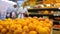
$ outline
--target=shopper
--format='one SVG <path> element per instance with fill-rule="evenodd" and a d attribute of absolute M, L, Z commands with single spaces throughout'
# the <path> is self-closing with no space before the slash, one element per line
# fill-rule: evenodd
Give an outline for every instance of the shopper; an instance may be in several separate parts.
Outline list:
<path fill-rule="evenodd" d="M 10 17 L 14 19 L 15 18 L 17 17 L 17 13 L 16 13 L 18 9 L 17 10 L 17 5 L 12 6 L 14 7 L 13 11 L 10 13 Z"/>
<path fill-rule="evenodd" d="M 22 7 L 21 5 L 20 8 L 18 10 L 18 18 L 24 18 L 25 14 L 29 15 L 28 12 L 28 8 L 27 10 L 25 3 Z"/>
<path fill-rule="evenodd" d="M 12 7 L 8 7 L 6 11 L 7 15 L 6 13 L 6 18 L 10 18 L 10 15 Z"/>
<path fill-rule="evenodd" d="M 7 12 L 6 17 L 9 18 L 16 18 L 16 13 L 17 7 L 16 9 L 17 5 L 13 5 L 13 7 L 9 7 L 7 8 Z"/>
<path fill-rule="evenodd" d="M 0 12 L 0 20 L 1 18 L 1 10 Z"/>

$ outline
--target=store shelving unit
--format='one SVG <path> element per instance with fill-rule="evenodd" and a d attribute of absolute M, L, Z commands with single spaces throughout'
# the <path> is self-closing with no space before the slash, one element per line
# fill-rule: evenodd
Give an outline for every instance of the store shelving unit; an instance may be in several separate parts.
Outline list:
<path fill-rule="evenodd" d="M 56 16 L 58 15 L 50 14 L 34 14 L 37 13 L 39 11 L 45 10 L 52 11 L 60 11 L 60 9 L 58 8 L 37 8 L 33 9 L 28 9 L 29 12 L 33 12 L 34 13 L 28 15 L 32 17 L 34 16 L 41 17 L 46 16 L 50 17 L 48 18 L 55 20 L 53 21 L 54 25 L 55 23 L 59 24 L 60 21 L 56 21 L 55 19 L 56 17 L 60 17 L 60 15 Z"/>
<path fill-rule="evenodd" d="M 35 13 L 29 15 L 32 16 L 40 16 L 38 15 L 43 16 L 50 16 L 54 18 L 55 17 L 60 17 L 60 16 L 59 16 L 52 14 L 35 14 L 36 12 L 44 10 L 53 11 L 51 10 L 56 11 L 60 11 L 60 9 L 58 8 L 38 8 L 40 9 L 36 8 L 38 9 L 28 9 L 29 12 L 33 12 Z"/>
<path fill-rule="evenodd" d="M 55 24 L 59 25 L 60 23 L 60 21 L 54 19 L 57 17 L 60 17 L 60 15 L 48 14 L 39 14 L 36 12 L 44 10 L 53 11 L 60 11 L 60 9 L 58 8 L 38 8 L 40 9 L 34 8 L 36 9 L 28 9 L 29 12 L 33 12 L 32 13 L 28 15 L 32 17 L 35 16 L 40 17 L 47 16 L 51 19 L 53 19 L 53 24 Z M 55 29 L 60 30 L 60 28 L 52 28 Z M 35 14 L 36 13 L 38 14 Z"/>

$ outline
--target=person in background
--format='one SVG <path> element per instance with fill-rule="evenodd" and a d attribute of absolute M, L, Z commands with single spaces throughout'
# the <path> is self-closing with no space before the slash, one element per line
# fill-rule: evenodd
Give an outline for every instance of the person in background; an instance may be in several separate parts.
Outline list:
<path fill-rule="evenodd" d="M 0 10 L 0 19 L 3 20 L 6 18 L 6 11 L 4 10 Z"/>
<path fill-rule="evenodd" d="M 16 13 L 17 7 L 16 9 L 17 5 L 13 5 L 13 7 L 8 7 L 7 10 L 6 18 L 16 18 Z"/>
<path fill-rule="evenodd" d="M 24 5 L 19 7 L 18 12 L 18 18 L 24 18 L 24 17 L 26 13 L 29 17 L 28 10 L 28 8 L 27 10 L 25 3 Z"/>
<path fill-rule="evenodd" d="M 0 20 L 1 18 L 1 10 L 0 12 Z"/>
<path fill-rule="evenodd" d="M 17 17 L 17 12 L 18 8 L 17 10 L 17 5 L 12 6 L 14 7 L 13 11 L 10 13 L 10 17 L 14 19 L 15 18 Z"/>
<path fill-rule="evenodd" d="M 6 18 L 10 18 L 10 14 L 12 10 L 11 11 L 12 7 L 8 7 L 6 11 L 7 15 L 6 13 Z"/>

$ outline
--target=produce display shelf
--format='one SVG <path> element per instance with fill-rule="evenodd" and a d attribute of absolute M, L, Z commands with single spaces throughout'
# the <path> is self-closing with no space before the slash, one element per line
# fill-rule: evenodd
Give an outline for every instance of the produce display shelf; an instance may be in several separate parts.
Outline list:
<path fill-rule="evenodd" d="M 28 14 L 30 15 L 34 15 L 32 16 L 36 15 L 37 17 L 37 15 L 42 16 L 53 16 L 53 14 Z"/>
<path fill-rule="evenodd" d="M 34 14 L 35 13 L 36 13 L 43 10 L 44 12 L 44 10 L 53 11 L 60 11 L 60 8 L 35 8 L 33 9 L 28 9 L 29 12 L 33 12 L 33 14 L 30 14 L 29 15 L 29 16 L 34 17 L 35 16 L 39 17 L 48 16 L 49 18 L 54 20 L 53 23 L 54 24 L 60 24 L 60 22 L 54 19 L 57 17 L 60 17 L 60 14 L 56 15 L 58 14 Z"/>
<path fill-rule="evenodd" d="M 53 18 L 53 15 L 51 14 L 29 14 L 29 16 L 34 17 L 34 16 L 41 17 L 46 16 L 50 18 Z M 27 15 L 26 14 L 26 16 L 27 16 Z"/>
<path fill-rule="evenodd" d="M 55 21 L 54 19 L 53 24 L 54 25 L 60 25 L 60 21 Z"/>
<path fill-rule="evenodd" d="M 56 11 L 60 11 L 60 9 L 58 8 L 37 8 L 33 9 L 28 9 L 29 12 L 37 11 L 42 10 L 47 10 L 52 11 L 50 10 Z"/>
<path fill-rule="evenodd" d="M 52 15 L 55 17 L 60 17 L 60 16 L 56 16 Z"/>
<path fill-rule="evenodd" d="M 53 14 L 30 14 L 28 15 L 32 15 L 35 16 L 33 15 L 40 16 L 53 16 Z"/>
<path fill-rule="evenodd" d="M 60 30 L 60 28 L 53 28 L 53 30 Z"/>

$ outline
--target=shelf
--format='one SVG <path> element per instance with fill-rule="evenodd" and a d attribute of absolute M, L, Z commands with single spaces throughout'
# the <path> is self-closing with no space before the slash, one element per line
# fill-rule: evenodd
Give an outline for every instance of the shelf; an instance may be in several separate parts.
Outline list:
<path fill-rule="evenodd" d="M 36 15 L 45 16 L 53 16 L 53 14 L 28 14 L 31 15 L 35 15 L 38 16 Z"/>
<path fill-rule="evenodd" d="M 60 25 L 54 25 L 53 28 L 55 30 L 60 30 Z"/>
<path fill-rule="evenodd" d="M 45 16 L 49 16 L 49 17 L 54 15 L 50 14 L 29 14 L 29 16 L 33 17 L 34 16 L 41 17 Z"/>
<path fill-rule="evenodd" d="M 53 24 L 54 25 L 60 25 L 60 22 L 59 24 L 60 21 L 56 21 L 54 19 Z"/>
<path fill-rule="evenodd" d="M 57 17 L 58 15 L 60 18 L 60 14 L 53 14 L 53 16 Z"/>
<path fill-rule="evenodd" d="M 57 17 L 60 17 L 60 14 L 56 15 L 52 14 L 29 14 L 29 16 L 34 17 L 35 16 L 39 17 L 48 16 L 49 18 L 54 20 L 53 23 L 54 24 L 60 24 L 59 21 L 56 20 L 55 22 L 55 18 Z M 60 11 L 60 9 L 58 8 L 36 8 L 34 9 L 28 9 L 29 12 L 33 12 L 37 13 L 39 11 L 45 10 L 52 11 L 50 10 L 56 11 Z"/>
<path fill-rule="evenodd" d="M 34 16 L 41 17 L 46 16 L 50 18 L 51 20 L 53 18 L 53 14 L 29 14 L 29 16 L 34 17 Z"/>
<path fill-rule="evenodd" d="M 47 17 L 51 18 L 55 20 L 55 18 L 60 17 L 60 16 L 54 16 L 54 14 L 41 14 L 33 13 L 35 14 L 32 13 L 28 15 L 32 17 L 35 16 L 39 17 L 43 16 L 41 17 L 45 16 L 49 16 Z"/>
<path fill-rule="evenodd" d="M 53 28 L 53 30 L 60 30 L 60 28 Z"/>
<path fill-rule="evenodd" d="M 43 10 L 47 10 L 51 11 L 52 10 L 56 11 L 60 11 L 60 9 L 58 8 L 38 8 L 34 9 L 28 9 L 29 12 L 38 11 Z"/>
<path fill-rule="evenodd" d="M 52 15 L 55 17 L 60 17 L 60 15 L 58 16 L 56 16 Z"/>

